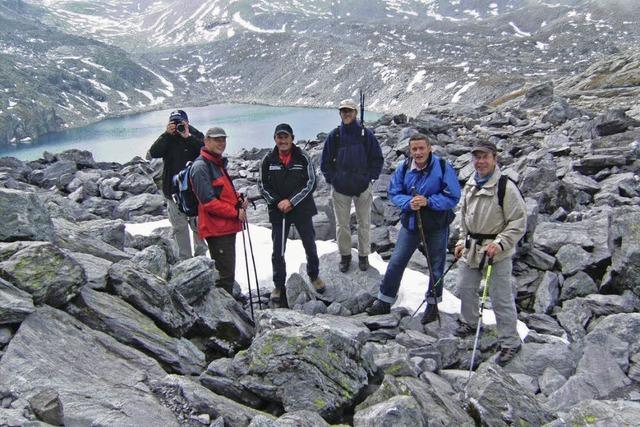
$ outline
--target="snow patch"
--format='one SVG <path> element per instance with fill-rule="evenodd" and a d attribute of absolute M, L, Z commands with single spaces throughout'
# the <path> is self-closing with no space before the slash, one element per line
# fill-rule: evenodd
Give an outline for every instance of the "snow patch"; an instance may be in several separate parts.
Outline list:
<path fill-rule="evenodd" d="M 413 89 L 414 85 L 419 84 L 423 81 L 426 74 L 426 70 L 421 70 L 416 73 L 416 74 L 406 88 L 406 92 L 409 93 L 413 91 Z"/>
<path fill-rule="evenodd" d="M 236 12 L 233 16 L 233 20 L 241 26 L 247 29 L 247 30 L 259 33 L 285 33 L 286 24 L 282 25 L 281 29 L 264 29 L 257 27 L 249 22 L 245 20 L 241 17 L 239 12 Z"/>
<path fill-rule="evenodd" d="M 525 32 L 519 29 L 513 22 L 509 22 L 509 25 L 513 28 L 516 33 L 515 35 L 518 37 L 530 37 L 531 35 L 531 33 Z"/>
<path fill-rule="evenodd" d="M 476 81 L 472 81 L 467 83 L 455 93 L 451 100 L 451 103 L 456 103 L 460 101 L 461 97 L 461 95 L 467 91 L 470 88 L 476 84 Z"/>

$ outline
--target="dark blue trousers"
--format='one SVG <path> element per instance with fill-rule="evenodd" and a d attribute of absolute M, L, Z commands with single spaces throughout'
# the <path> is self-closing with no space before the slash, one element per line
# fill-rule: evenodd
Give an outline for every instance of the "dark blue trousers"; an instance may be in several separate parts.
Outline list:
<path fill-rule="evenodd" d="M 412 255 L 422 241 L 418 231 L 414 232 L 407 230 L 403 225 L 398 235 L 396 246 L 394 249 L 382 282 L 379 290 L 378 299 L 392 304 L 396 302 L 398 292 L 404 271 Z M 447 244 L 449 232 L 448 227 L 432 231 L 425 231 L 425 237 L 433 270 L 434 281 L 436 282 L 442 277 L 445 265 Z M 429 295 L 425 294 L 425 297 L 434 297 L 441 301 L 443 288 L 442 283 L 439 283 L 435 290 L 435 295 Z"/>
<path fill-rule="evenodd" d="M 319 272 L 319 262 L 315 240 L 315 231 L 313 226 L 312 217 L 310 216 L 303 218 L 296 218 L 293 222 L 288 218 L 286 218 L 285 225 L 285 236 L 288 236 L 291 224 L 294 224 L 299 234 L 306 254 L 307 262 L 307 273 L 311 280 L 317 279 Z M 282 255 L 281 244 L 282 246 L 282 222 L 272 222 L 272 237 L 273 249 L 272 258 L 273 276 L 274 286 L 284 288 L 287 274 L 285 259 Z M 286 249 L 286 239 L 285 241 L 285 251 Z"/>

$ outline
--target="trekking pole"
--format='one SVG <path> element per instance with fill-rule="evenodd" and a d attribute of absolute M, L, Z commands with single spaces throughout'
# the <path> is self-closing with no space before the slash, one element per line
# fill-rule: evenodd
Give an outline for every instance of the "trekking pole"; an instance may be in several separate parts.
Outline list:
<path fill-rule="evenodd" d="M 253 266 L 256 286 L 257 294 L 259 309 L 262 310 L 261 303 L 261 298 L 256 267 L 254 254 L 252 246 L 252 242 L 250 232 L 248 220 L 247 218 L 243 226 L 246 226 L 247 234 L 252 262 Z M 251 305 L 253 303 L 253 299 L 252 299 L 250 287 L 249 288 Z"/>
<path fill-rule="evenodd" d="M 482 322 L 483 311 L 487 296 L 488 295 L 489 283 L 491 277 L 492 271 L 493 258 L 489 257 L 487 269 L 484 277 L 482 283 L 484 286 L 482 297 L 479 306 L 479 317 L 475 335 L 473 348 L 468 376 L 464 391 L 465 399 L 467 395 L 467 387 L 470 380 L 473 369 L 475 358 Z M 486 252 L 485 252 L 480 263 L 480 269 L 483 269 L 486 256 Z"/>
<path fill-rule="evenodd" d="M 429 270 L 429 286 L 427 292 L 427 300 L 429 295 L 432 295 L 435 308 L 436 317 L 438 321 L 438 325 L 440 326 L 440 317 L 437 305 L 437 299 L 435 295 L 435 283 L 432 265 L 431 260 L 429 254 L 428 248 L 421 218 L 420 210 L 415 211 L 418 224 L 419 232 L 422 243 L 425 249 L 425 256 L 427 261 L 427 265 Z M 416 197 L 417 193 L 415 187 L 412 187 L 412 196 Z"/>
<path fill-rule="evenodd" d="M 246 270 L 248 288 L 249 292 L 250 304 L 251 317 L 254 322 L 255 322 L 254 315 L 254 313 L 252 301 L 253 301 L 250 281 L 250 277 L 248 260 L 246 246 L 244 227 L 245 223 L 243 221 L 243 226 L 241 231 L 242 235 L 244 254 Z"/>
<path fill-rule="evenodd" d="M 281 257 L 284 257 L 285 251 L 285 244 L 286 238 L 285 234 L 286 226 L 286 214 L 283 214 L 282 223 L 282 228 L 281 247 Z"/>
<path fill-rule="evenodd" d="M 434 287 L 438 286 L 438 285 L 444 278 L 449 271 L 450 271 L 454 264 L 456 264 L 459 258 L 454 258 L 453 262 L 452 262 L 435 284 Z M 418 312 L 425 302 L 427 298 L 425 298 L 411 316 L 412 317 L 414 317 Z"/>
<path fill-rule="evenodd" d="M 365 96 L 361 88 L 360 90 L 360 122 L 362 129 L 362 136 L 366 135 L 365 134 L 364 121 L 364 115 L 365 109 L 364 105 L 365 101 Z"/>

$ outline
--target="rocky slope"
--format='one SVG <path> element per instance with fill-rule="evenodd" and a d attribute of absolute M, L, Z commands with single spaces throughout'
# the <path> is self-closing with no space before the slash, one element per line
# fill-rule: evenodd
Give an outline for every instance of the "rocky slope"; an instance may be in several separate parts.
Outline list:
<path fill-rule="evenodd" d="M 621 52 L 626 54 L 637 49 L 639 12 L 633 0 L 563 0 L 554 2 L 523 0 L 472 0 L 450 1 L 391 0 L 327 2 L 281 0 L 268 2 L 207 0 L 198 2 L 136 0 L 125 2 L 114 0 L 93 3 L 64 0 L 31 1 L 6 0 L 0 4 L 0 13 L 7 27 L 25 28 L 24 32 L 0 32 L 0 39 L 9 49 L 2 69 L 11 92 L 0 93 L 0 144 L 12 143 L 49 131 L 112 115 L 156 108 L 222 102 L 256 102 L 278 105 L 327 106 L 364 88 L 370 108 L 380 112 L 403 112 L 414 115 L 428 106 L 451 102 L 476 106 L 488 102 L 531 83 L 581 72 L 596 60 Z M 36 75 L 40 88 L 35 92 L 21 84 Z M 24 64 L 19 74 L 11 63 Z M 35 96 L 38 92 L 47 93 L 45 99 Z M 26 103 L 26 107 L 18 110 L 16 103 Z"/>
<path fill-rule="evenodd" d="M 575 80 L 562 89 L 577 94 L 570 101 L 556 95 L 550 82 L 504 99 L 495 107 L 431 107 L 413 117 L 388 115 L 371 125 L 382 144 L 385 161 L 383 175 L 376 181 L 371 249 L 390 257 L 399 226 L 397 212 L 386 197 L 386 186 L 396 165 L 405 157 L 409 136 L 418 130 L 431 136 L 436 151 L 452 162 L 462 183 L 472 174 L 470 146 L 479 137 L 491 138 L 498 145 L 503 169 L 517 180 L 528 204 L 528 231 L 513 268 L 520 320 L 530 328 L 521 352 L 503 369 L 488 361 L 497 345 L 495 328 L 485 326 L 480 343 L 480 363 L 467 386 L 472 338 L 454 338 L 455 315 L 444 314 L 441 322 L 423 326 L 401 306 L 388 315 L 371 317 L 361 313 L 374 296 L 381 278 L 377 271 L 337 273 L 337 252 L 321 257 L 321 274 L 328 286 L 326 294 L 316 295 L 302 268 L 286 283 L 290 309 L 256 309 L 255 323 L 250 320 L 248 297 L 211 288 L 215 275 L 208 257 L 179 262 L 167 229 L 146 237 L 128 235 L 123 221 L 145 221 L 165 217 L 163 199 L 153 181 L 160 171 L 140 158 L 123 165 L 94 162 L 89 152 L 69 151 L 27 163 L 9 158 L 0 159 L 0 345 L 0 424 L 19 425 L 38 420 L 52 424 L 320 426 L 336 423 L 359 425 L 638 425 L 640 421 L 640 314 L 639 178 L 640 122 L 621 110 L 600 110 L 600 104 L 625 106 L 628 95 Z M 229 160 L 237 189 L 255 196 L 258 163 L 265 151 L 251 150 Z M 335 231 L 328 186 L 320 179 L 315 197 L 321 213 L 314 218 L 319 239 L 331 239 Z M 323 138 L 305 143 L 315 163 L 319 160 Z M 264 202 L 250 215 L 253 223 L 268 223 Z M 445 280 L 447 289 L 456 294 L 455 267 Z M 424 270 L 424 258 L 416 253 L 410 267 Z M 623 60 L 612 71 L 629 74 Z M 260 291 L 265 303 L 270 289 Z M 449 243 L 456 240 L 455 222 Z"/>

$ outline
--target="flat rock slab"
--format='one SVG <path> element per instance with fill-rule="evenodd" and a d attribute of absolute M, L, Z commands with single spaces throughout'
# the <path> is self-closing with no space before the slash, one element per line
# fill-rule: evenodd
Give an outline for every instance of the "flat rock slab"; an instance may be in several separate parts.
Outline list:
<path fill-rule="evenodd" d="M 2 279 L 0 279 L 0 325 L 18 323 L 22 322 L 24 318 L 35 310 L 31 295 L 19 289 Z"/>
<path fill-rule="evenodd" d="M 45 389 L 56 389 L 63 407 L 64 425 L 149 425 L 178 426 L 176 419 L 169 409 L 163 406 L 148 387 L 149 380 L 162 378 L 166 375 L 157 362 L 140 352 L 122 344 L 104 333 L 95 331 L 64 312 L 45 306 L 30 315 L 22 324 L 8 346 L 0 364 L 0 389 L 10 389 L 21 398 L 28 399 Z"/>
<path fill-rule="evenodd" d="M 48 212 L 45 207 L 36 194 L 22 191 L 4 188 L 0 188 L 0 216 L 2 219 L 0 226 L 0 241 L 33 240 L 51 241 L 54 235 L 52 222 Z"/>

